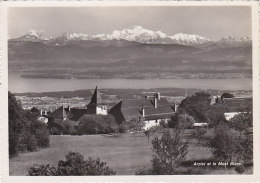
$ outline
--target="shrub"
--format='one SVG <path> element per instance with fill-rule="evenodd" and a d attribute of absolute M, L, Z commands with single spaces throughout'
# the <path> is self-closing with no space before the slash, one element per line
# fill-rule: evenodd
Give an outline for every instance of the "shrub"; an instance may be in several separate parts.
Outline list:
<path fill-rule="evenodd" d="M 99 158 L 95 159 L 89 158 L 85 160 L 84 159 L 84 158 L 80 153 L 76 152 L 70 152 L 66 155 L 66 159 L 65 161 L 61 160 L 58 162 L 58 166 L 56 167 L 51 166 L 47 165 L 36 165 L 28 170 L 29 175 L 33 176 L 52 175 L 65 176 L 69 176 L 73 175 L 73 176 L 94 175 L 115 175 L 116 173 L 106 165 L 106 162 L 102 162 Z"/>
<path fill-rule="evenodd" d="M 37 150 L 37 139 L 32 135 L 28 134 L 26 138 L 25 139 L 27 147 L 27 151 L 31 152 Z"/>
<path fill-rule="evenodd" d="M 73 135 L 77 134 L 77 131 L 75 127 L 75 123 L 74 125 L 75 122 L 71 121 L 68 121 L 68 120 L 64 122 L 64 134 L 71 135 Z"/>
<path fill-rule="evenodd" d="M 28 169 L 28 174 L 31 176 L 51 176 L 56 175 L 56 171 L 57 171 L 55 167 L 48 165 L 36 165 Z"/>
<path fill-rule="evenodd" d="M 119 126 L 115 121 L 115 118 L 111 115 L 104 116 L 102 115 L 84 115 L 80 120 L 79 126 L 78 126 L 77 130 L 77 134 L 81 135 L 84 134 L 98 134 L 111 133 L 118 132 Z"/>
<path fill-rule="evenodd" d="M 61 135 L 65 133 L 65 128 L 63 123 L 59 122 L 51 121 L 52 122 L 48 122 L 48 129 L 50 134 L 55 135 Z"/>
<path fill-rule="evenodd" d="M 236 172 L 240 174 L 244 173 L 245 169 L 245 167 L 243 166 L 236 166 L 235 169 Z"/>
<path fill-rule="evenodd" d="M 207 129 L 203 128 L 196 128 L 194 132 L 194 136 L 200 141 L 205 137 L 203 136 L 207 133 Z"/>
<path fill-rule="evenodd" d="M 172 128 L 189 128 L 193 127 L 193 125 L 195 121 L 193 117 L 185 113 L 181 114 L 183 113 L 178 112 L 174 114 L 168 124 L 169 127 Z"/>

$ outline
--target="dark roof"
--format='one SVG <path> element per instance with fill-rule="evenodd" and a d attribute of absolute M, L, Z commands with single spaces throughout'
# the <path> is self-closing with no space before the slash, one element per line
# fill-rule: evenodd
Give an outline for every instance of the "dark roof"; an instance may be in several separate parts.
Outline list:
<path fill-rule="evenodd" d="M 147 107 L 154 107 L 154 100 L 152 99 L 124 99 L 126 100 L 122 100 L 122 103 L 121 108 L 139 108 L 137 107 L 141 108 L 142 106 Z M 164 98 L 159 99 L 161 100 L 157 100 L 157 106 L 161 106 L 170 105 L 170 103 Z"/>
<path fill-rule="evenodd" d="M 158 100 L 157 101 L 157 108 L 155 108 L 154 103 L 154 99 L 131 99 L 123 100 L 121 101 L 112 108 L 109 113 L 115 116 L 115 118 L 119 120 L 119 121 L 130 120 L 133 118 L 137 118 L 139 119 L 143 117 L 142 114 L 142 108 L 144 108 L 145 116 L 144 118 L 147 120 L 156 119 L 166 119 L 170 118 L 170 116 L 174 114 L 174 110 L 171 105 L 166 99 L 162 98 Z"/>
<path fill-rule="evenodd" d="M 147 116 L 145 116 L 145 120 L 150 120 L 165 119 L 170 119 L 174 113 L 170 113 L 168 114 L 158 114 Z"/>
<path fill-rule="evenodd" d="M 84 114 L 87 114 L 87 109 L 77 108 L 71 108 L 70 111 L 70 120 L 76 121 L 80 119 Z"/>
<path fill-rule="evenodd" d="M 229 112 L 244 112 L 246 111 L 248 107 L 252 107 L 252 98 L 225 98 L 223 99 L 225 107 L 228 113 Z"/>
<path fill-rule="evenodd" d="M 87 105 L 95 105 L 102 104 L 102 99 L 99 92 L 97 87 L 96 87 L 91 99 L 90 103 Z"/>
<path fill-rule="evenodd" d="M 63 119 L 64 113 L 68 112 L 69 110 L 70 109 L 63 107 L 65 106 L 61 106 L 58 108 L 50 114 L 47 116 L 50 117 Z"/>

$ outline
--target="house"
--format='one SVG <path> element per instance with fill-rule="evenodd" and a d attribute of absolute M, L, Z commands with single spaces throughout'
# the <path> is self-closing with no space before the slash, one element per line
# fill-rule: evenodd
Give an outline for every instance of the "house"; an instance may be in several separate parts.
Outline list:
<path fill-rule="evenodd" d="M 223 112 L 225 117 L 228 121 L 238 114 L 242 113 L 251 112 L 252 106 L 252 98 L 250 97 L 245 97 L 243 98 L 225 98 L 221 99 L 217 98 L 217 101 L 213 106 L 215 109 L 220 111 Z"/>
<path fill-rule="evenodd" d="M 145 124 L 144 129 L 147 129 L 153 126 L 159 125 L 160 121 L 164 121 L 166 122 L 170 120 L 172 115 L 175 113 L 175 107 L 170 104 L 165 98 L 160 98 L 160 93 L 156 93 L 154 96 L 141 99 L 126 99 L 122 100 L 113 107 L 110 109 L 109 114 L 113 115 L 118 123 L 120 124 L 124 121 L 128 122 L 134 120 L 139 121 L 143 121 Z"/>
<path fill-rule="evenodd" d="M 33 107 L 32 109 L 31 107 L 31 111 L 30 109 L 33 118 L 36 120 L 43 121 L 41 122 L 47 123 L 48 121 L 47 112 L 45 109 L 44 113 L 42 109 L 40 109 L 40 110 L 35 107 Z"/>
<path fill-rule="evenodd" d="M 94 92 L 89 103 L 86 106 L 82 107 L 75 107 L 65 106 L 63 105 L 58 108 L 50 114 L 48 116 L 49 121 L 52 122 L 54 121 L 59 122 L 63 122 L 68 119 L 74 121 L 78 121 L 83 115 L 87 114 L 106 115 L 107 115 L 107 105 L 104 104 L 101 97 L 97 87 L 96 87 Z"/>

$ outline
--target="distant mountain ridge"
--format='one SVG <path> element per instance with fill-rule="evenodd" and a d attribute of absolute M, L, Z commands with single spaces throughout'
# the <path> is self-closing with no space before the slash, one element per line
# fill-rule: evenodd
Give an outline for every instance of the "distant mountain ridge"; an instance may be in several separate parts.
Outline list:
<path fill-rule="evenodd" d="M 90 35 L 79 33 L 66 33 L 54 38 L 45 37 L 41 32 L 32 31 L 22 36 L 8 40 L 8 71 L 15 73 L 19 72 L 23 78 L 55 78 L 61 79 L 68 78 L 72 79 L 113 78 L 141 79 L 146 78 L 185 78 L 197 79 L 236 78 L 250 78 L 252 74 L 252 41 L 246 37 L 238 38 L 229 36 L 216 40 L 209 39 L 201 36 L 180 33 L 173 36 L 170 36 L 160 31 L 153 31 L 145 29 L 140 26 L 135 26 L 128 29 L 124 29 L 120 31 L 115 30 L 110 34 L 104 34 Z"/>
<path fill-rule="evenodd" d="M 115 30 L 110 34 L 103 34 L 89 35 L 81 33 L 63 33 L 62 35 L 55 38 L 47 37 L 43 36 L 43 34 L 36 31 L 32 30 L 28 33 L 17 38 L 13 38 L 8 40 L 19 41 L 29 41 L 50 43 L 58 45 L 73 41 L 106 41 L 119 40 L 117 41 L 123 40 L 131 42 L 143 43 L 152 44 L 177 44 L 191 46 L 196 46 L 205 44 L 224 43 L 229 44 L 244 43 L 248 43 L 252 41 L 247 37 L 231 37 L 233 36 L 224 37 L 218 40 L 215 40 L 204 37 L 198 35 L 179 33 L 172 36 L 167 35 L 160 31 L 154 31 L 146 29 L 140 26 L 134 26 L 127 29 L 120 30 Z"/>

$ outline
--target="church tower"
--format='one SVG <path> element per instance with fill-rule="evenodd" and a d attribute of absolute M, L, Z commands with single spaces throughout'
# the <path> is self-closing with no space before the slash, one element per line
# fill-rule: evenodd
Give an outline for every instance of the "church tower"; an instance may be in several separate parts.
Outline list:
<path fill-rule="evenodd" d="M 107 106 L 103 104 L 102 99 L 97 87 L 96 87 L 91 99 L 88 105 L 87 106 L 87 114 L 94 114 L 107 115 Z"/>

